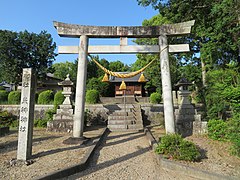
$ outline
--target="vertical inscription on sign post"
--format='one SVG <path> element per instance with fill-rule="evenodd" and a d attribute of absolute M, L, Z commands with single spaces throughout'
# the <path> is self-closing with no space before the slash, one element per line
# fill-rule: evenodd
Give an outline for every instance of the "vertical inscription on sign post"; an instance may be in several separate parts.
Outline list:
<path fill-rule="evenodd" d="M 31 158 L 32 152 L 32 143 L 33 129 L 34 109 L 35 89 L 35 79 L 31 68 L 25 68 L 24 70 L 23 68 L 22 83 L 21 101 L 20 108 L 19 127 L 18 142 L 17 159 L 20 160 L 27 160 Z"/>

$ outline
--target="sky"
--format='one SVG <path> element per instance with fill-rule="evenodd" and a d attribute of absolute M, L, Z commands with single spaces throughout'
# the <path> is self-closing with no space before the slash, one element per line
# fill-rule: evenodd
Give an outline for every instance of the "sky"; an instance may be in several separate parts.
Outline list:
<path fill-rule="evenodd" d="M 52 35 L 54 42 L 56 42 L 57 46 L 65 46 L 69 45 L 76 46 L 80 43 L 78 38 L 69 38 L 59 37 L 56 30 L 53 25 L 53 21 L 57 21 L 66 23 L 86 25 L 107 26 L 141 26 L 144 19 L 148 19 L 159 13 L 150 7 L 143 7 L 138 5 L 137 0 L 69 0 L 67 1 L 59 0 L 1 0 L 0 5 L 0 29 L 5 30 L 9 30 L 18 32 L 26 30 L 30 32 L 39 33 L 43 30 L 45 30 Z M 134 63 L 136 59 L 136 55 L 98 55 L 102 58 L 104 58 L 110 61 L 114 61 L 119 60 L 126 64 L 130 64 Z M 89 39 L 89 45 L 119 45 L 119 39 Z M 77 55 L 63 55 L 59 54 L 56 58 L 55 63 L 69 61 L 74 61 L 77 57 Z M 128 44 L 133 44 L 131 38 Z"/>

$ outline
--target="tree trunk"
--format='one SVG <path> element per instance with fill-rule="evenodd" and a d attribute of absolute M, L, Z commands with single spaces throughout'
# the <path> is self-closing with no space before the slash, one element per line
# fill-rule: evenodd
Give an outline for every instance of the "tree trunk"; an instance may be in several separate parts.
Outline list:
<path fill-rule="evenodd" d="M 203 87 L 206 87 L 206 65 L 203 59 L 201 59 L 202 75 L 202 79 Z"/>

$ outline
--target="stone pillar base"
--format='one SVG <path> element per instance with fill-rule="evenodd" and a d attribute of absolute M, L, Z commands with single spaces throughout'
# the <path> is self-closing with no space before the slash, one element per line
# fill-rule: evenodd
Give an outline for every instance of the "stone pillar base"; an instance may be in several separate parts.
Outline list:
<path fill-rule="evenodd" d="M 86 144 L 90 139 L 91 138 L 87 138 L 83 136 L 78 138 L 72 137 L 71 137 L 63 141 L 63 144 L 73 145 L 76 144 L 81 145 L 82 144 Z"/>
<path fill-rule="evenodd" d="M 73 129 L 73 120 L 54 120 L 47 123 L 47 129 L 48 131 L 61 132 L 66 132 L 71 133 Z"/>

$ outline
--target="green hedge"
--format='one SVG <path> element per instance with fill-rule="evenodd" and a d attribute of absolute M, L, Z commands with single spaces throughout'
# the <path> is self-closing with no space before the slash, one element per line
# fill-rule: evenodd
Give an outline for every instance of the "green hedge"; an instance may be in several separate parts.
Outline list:
<path fill-rule="evenodd" d="M 200 160 L 201 156 L 201 155 L 197 146 L 193 143 L 189 141 L 183 139 L 180 135 L 176 134 L 168 134 L 170 135 L 166 135 L 161 138 L 160 137 L 160 141 L 156 149 L 155 148 L 156 153 L 161 154 L 170 159 L 184 160 L 187 161 L 196 161 Z"/>
<path fill-rule="evenodd" d="M 8 94 L 10 93 L 4 90 L 0 90 L 0 103 L 4 103 L 4 104 L 8 102 Z"/>
<path fill-rule="evenodd" d="M 150 97 L 150 102 L 154 104 L 159 104 L 160 103 L 162 98 L 160 93 L 156 92 L 155 92 L 151 94 Z"/>
<path fill-rule="evenodd" d="M 8 104 L 20 104 L 21 98 L 21 91 L 11 91 L 8 96 Z"/>
<path fill-rule="evenodd" d="M 0 127 L 16 127 L 18 124 L 17 117 L 13 115 L 13 114 L 6 111 L 0 111 Z"/>
<path fill-rule="evenodd" d="M 99 102 L 100 101 L 99 92 L 98 91 L 93 89 L 94 90 L 88 90 L 86 94 L 86 102 L 90 104 L 95 104 Z"/>
<path fill-rule="evenodd" d="M 54 100 L 54 94 L 52 90 L 46 90 L 42 92 L 39 94 L 38 100 L 38 104 L 52 104 Z"/>
<path fill-rule="evenodd" d="M 63 96 L 62 91 L 57 91 L 59 92 L 55 93 L 54 98 L 54 108 L 57 109 L 59 105 L 61 105 L 63 103 L 64 99 L 64 94 Z"/>

